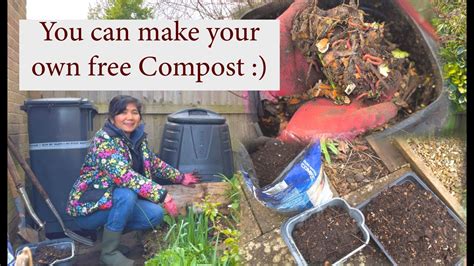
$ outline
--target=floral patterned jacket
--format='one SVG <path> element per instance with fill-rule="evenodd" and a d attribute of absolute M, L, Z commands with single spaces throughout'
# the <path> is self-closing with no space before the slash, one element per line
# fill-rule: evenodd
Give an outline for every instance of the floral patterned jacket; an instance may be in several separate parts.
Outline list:
<path fill-rule="evenodd" d="M 138 173 L 132 169 L 132 156 L 129 148 L 122 137 L 118 136 L 111 137 L 103 128 L 94 135 L 93 141 L 85 158 L 85 161 L 81 169 L 79 178 L 76 180 L 70 193 L 66 208 L 66 212 L 72 216 L 84 216 L 99 210 L 105 210 L 111 208 L 112 204 L 112 194 L 115 187 L 123 187 L 130 188 L 142 197 L 156 203 L 162 203 L 167 192 L 162 186 L 152 180 L 156 178 L 168 179 L 175 183 L 179 183 L 183 176 L 178 170 L 167 164 L 156 156 L 149 147 L 145 136 L 140 145 L 140 150 L 143 157 L 143 162 L 144 176 Z M 87 190 L 88 194 L 96 194 L 93 200 L 81 198 Z"/>

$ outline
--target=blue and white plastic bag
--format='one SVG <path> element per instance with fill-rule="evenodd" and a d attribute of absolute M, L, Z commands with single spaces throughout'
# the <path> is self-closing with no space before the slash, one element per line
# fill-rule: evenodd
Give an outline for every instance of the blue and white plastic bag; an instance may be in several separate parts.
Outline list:
<path fill-rule="evenodd" d="M 310 208 L 315 207 L 330 200 L 333 196 L 328 179 L 323 170 L 323 165 L 321 159 L 321 152 L 319 140 L 316 142 L 308 145 L 300 154 L 296 156 L 272 183 L 261 188 L 259 187 L 255 170 L 247 148 L 242 143 L 239 149 L 239 167 L 247 186 L 257 200 L 265 206 L 278 212 L 291 214 L 298 213 Z M 260 141 L 261 144 L 270 139 Z"/>

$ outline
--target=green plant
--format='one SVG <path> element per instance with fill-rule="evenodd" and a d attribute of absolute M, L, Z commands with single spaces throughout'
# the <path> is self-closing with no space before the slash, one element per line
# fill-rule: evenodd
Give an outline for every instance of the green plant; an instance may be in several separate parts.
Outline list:
<path fill-rule="evenodd" d="M 230 201 L 230 206 L 229 204 L 231 218 L 236 222 L 238 223 L 240 219 L 239 217 L 240 209 L 240 204 L 241 194 L 239 179 L 239 174 L 234 174 L 233 178 L 229 178 L 222 174 L 220 174 L 220 176 L 224 181 L 225 182 L 230 185 L 228 190 L 225 193 L 226 197 L 231 200 Z"/>
<path fill-rule="evenodd" d="M 223 265 L 236 265 L 240 260 L 238 244 L 240 235 L 240 232 L 234 227 L 232 222 L 227 216 L 223 215 L 218 211 L 219 203 L 210 203 L 210 197 L 207 195 L 200 206 L 202 209 L 204 214 L 209 217 L 212 223 L 212 227 L 218 234 L 218 235 L 222 234 L 224 236 L 222 237 L 224 246 L 222 247 L 223 251 L 222 255 L 220 258 L 220 263 Z M 234 196 L 234 201 L 236 197 L 237 197 L 235 193 L 232 193 L 233 189 L 239 189 L 231 185 L 230 189 L 226 192 Z M 226 178 L 228 181 L 225 182 L 234 182 Z M 236 185 L 236 182 L 231 184 Z M 235 222 L 237 221 L 233 220 Z"/>
<path fill-rule="evenodd" d="M 225 238 L 224 242 L 225 248 L 223 254 L 221 258 L 221 262 L 225 264 L 229 264 L 233 265 L 237 264 L 240 260 L 239 251 L 239 247 L 238 242 L 239 244 L 240 231 L 234 229 L 227 228 L 220 231 L 220 232 L 224 234 Z"/>
<path fill-rule="evenodd" d="M 320 141 L 321 151 L 323 154 L 326 162 L 327 161 L 330 165 L 331 163 L 331 157 L 329 153 L 330 150 L 336 157 L 339 153 L 339 151 L 337 147 L 336 146 L 336 142 L 333 141 L 333 140 L 325 138 L 321 138 Z"/>
<path fill-rule="evenodd" d="M 169 230 L 165 237 L 168 244 L 167 248 L 161 251 L 145 263 L 145 265 L 200 265 L 204 264 L 213 265 L 219 265 L 219 260 L 216 248 L 214 244 L 219 242 L 219 233 L 214 237 L 208 238 L 211 230 L 208 217 L 203 213 L 199 214 L 195 214 L 191 207 L 189 208 L 187 215 L 183 217 L 179 216 L 176 220 L 166 215 L 164 221 L 169 225 Z"/>
<path fill-rule="evenodd" d="M 210 196 L 206 196 L 202 202 L 197 206 L 203 211 L 199 213 L 195 213 L 192 208 L 188 208 L 187 216 L 180 216 L 176 219 L 166 215 L 164 221 L 168 226 L 169 229 L 164 238 L 168 245 L 165 249 L 161 251 L 144 264 L 147 265 L 237 265 L 240 260 L 238 249 L 238 244 L 240 233 L 232 224 L 228 217 L 219 212 L 220 203 L 212 202 Z M 225 181 L 231 184 L 228 194 L 232 202 L 236 203 L 240 198 L 238 191 L 238 183 L 237 178 L 230 179 L 226 177 L 223 177 Z"/>
<path fill-rule="evenodd" d="M 467 65 L 466 67 L 467 55 L 466 43 L 467 37 L 467 0 L 431 0 L 436 17 L 432 19 L 432 23 L 435 27 L 440 39 L 441 44 L 440 51 L 440 56 L 443 62 L 443 71 L 449 94 L 449 98 L 455 105 L 458 111 L 465 111 L 467 100 Z"/>

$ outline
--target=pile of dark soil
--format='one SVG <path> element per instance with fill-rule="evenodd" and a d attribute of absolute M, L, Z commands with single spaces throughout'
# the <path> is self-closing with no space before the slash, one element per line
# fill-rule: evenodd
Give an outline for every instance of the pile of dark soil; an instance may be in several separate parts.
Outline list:
<path fill-rule="evenodd" d="M 429 192 L 420 188 L 415 184 L 407 182 L 401 185 L 391 187 L 373 199 L 363 210 L 366 220 L 366 224 L 382 244 L 387 251 L 399 265 L 432 265 L 436 264 L 447 265 L 453 265 L 465 254 L 465 231 L 448 213 L 446 207 Z"/>
<path fill-rule="evenodd" d="M 67 258 L 71 256 L 72 252 L 69 248 L 65 248 L 67 249 L 51 246 L 41 245 L 36 248 L 36 249 L 34 253 L 33 260 L 35 264 L 50 264 L 57 260 L 59 260 Z"/>
<path fill-rule="evenodd" d="M 356 222 L 349 214 L 346 210 L 338 206 L 328 207 L 321 212 L 314 214 L 306 220 L 296 225 L 294 230 L 292 236 L 298 249 L 309 265 L 329 265 L 337 261 L 356 249 L 363 244 L 363 236 L 358 227 Z"/>
<path fill-rule="evenodd" d="M 143 253 L 143 259 L 148 260 L 152 258 L 161 250 L 165 249 L 168 245 L 164 239 L 164 238 L 167 233 L 169 229 L 169 227 L 166 223 L 162 223 L 164 224 L 156 230 L 148 230 L 143 234 L 143 238 L 142 242 L 144 250 Z"/>
<path fill-rule="evenodd" d="M 345 195 L 362 187 L 376 180 L 389 174 L 389 170 L 385 166 L 382 161 L 364 138 L 359 138 L 351 142 L 339 141 L 338 144 L 339 156 L 331 155 L 331 163 L 324 160 L 324 170 L 334 187 L 341 196 Z"/>
<path fill-rule="evenodd" d="M 270 139 L 263 146 L 258 147 L 256 151 L 250 154 L 259 182 L 259 186 L 263 187 L 273 182 L 289 164 L 305 147 L 303 144 L 297 143 L 286 143 L 276 139 Z"/>

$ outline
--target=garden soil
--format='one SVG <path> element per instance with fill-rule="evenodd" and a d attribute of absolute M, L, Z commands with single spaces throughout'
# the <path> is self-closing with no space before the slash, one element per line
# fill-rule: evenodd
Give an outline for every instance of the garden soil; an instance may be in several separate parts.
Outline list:
<path fill-rule="evenodd" d="M 363 236 L 358 227 L 356 222 L 345 209 L 338 206 L 333 207 L 328 207 L 321 212 L 314 214 L 306 220 L 296 225 L 294 230 L 292 236 L 298 249 L 309 265 L 329 265 L 337 261 L 356 249 L 363 244 Z"/>
<path fill-rule="evenodd" d="M 364 138 L 358 138 L 351 143 L 343 141 L 339 141 L 338 145 L 339 155 L 336 156 L 332 154 L 331 164 L 325 160 L 324 165 L 325 172 L 329 179 L 340 196 L 343 196 L 364 186 L 376 180 L 389 174 L 389 170 L 385 166 L 382 161 L 372 149 L 368 143 Z"/>
<path fill-rule="evenodd" d="M 432 265 L 436 264 L 447 265 L 454 265 L 465 253 L 465 230 L 449 214 L 445 206 L 428 191 L 421 189 L 415 184 L 409 182 L 389 188 L 373 199 L 362 210 L 366 218 L 366 224 L 382 244 L 386 250 L 399 265 Z"/>
<path fill-rule="evenodd" d="M 63 249 L 51 246 L 40 246 L 35 250 L 33 258 L 34 264 L 50 264 L 57 260 L 59 260 L 67 258 L 71 256 L 72 255 L 71 250 L 67 249 Z"/>
<path fill-rule="evenodd" d="M 271 139 L 261 146 L 254 152 L 250 154 L 259 182 L 261 188 L 273 182 L 289 164 L 305 147 L 303 144 L 295 143 L 288 143 L 275 139 Z"/>

